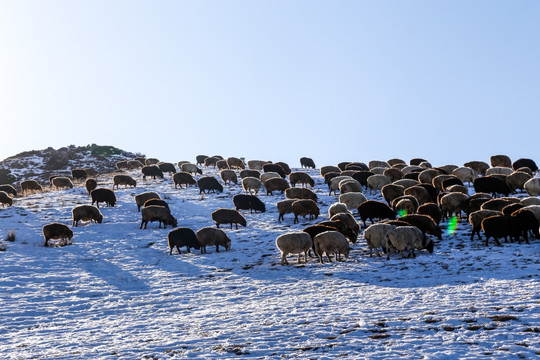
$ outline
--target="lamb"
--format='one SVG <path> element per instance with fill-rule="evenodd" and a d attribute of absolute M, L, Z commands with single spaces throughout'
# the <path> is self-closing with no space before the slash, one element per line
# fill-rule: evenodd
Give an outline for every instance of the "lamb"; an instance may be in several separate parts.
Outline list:
<path fill-rule="evenodd" d="M 328 210 L 329 218 L 330 218 L 334 215 L 340 213 L 349 213 L 349 211 L 346 205 L 338 202 L 336 202 L 330 206 Z"/>
<path fill-rule="evenodd" d="M 399 169 L 393 168 L 389 168 L 384 170 L 383 175 L 387 176 L 392 182 L 403 178 L 403 174 Z"/>
<path fill-rule="evenodd" d="M 262 185 L 262 181 L 257 178 L 253 177 L 246 177 L 242 179 L 242 186 L 245 192 L 248 193 L 252 194 L 252 190 L 256 195 Z"/>
<path fill-rule="evenodd" d="M 35 180 L 25 180 L 20 183 L 20 186 L 23 194 L 27 193 L 28 192 L 42 192 L 43 190 L 42 186 Z"/>
<path fill-rule="evenodd" d="M 262 170 L 263 166 L 266 164 L 270 163 L 269 161 L 257 160 L 251 160 L 247 162 L 248 168 L 254 170 Z"/>
<path fill-rule="evenodd" d="M 394 209 L 395 212 L 401 216 L 407 215 L 410 214 L 414 214 L 415 210 L 415 207 L 413 203 L 410 199 L 400 199 L 402 200 L 398 201 Z"/>
<path fill-rule="evenodd" d="M 391 183 L 391 181 L 387 176 L 380 174 L 376 174 L 371 176 L 367 179 L 367 187 L 371 190 L 376 191 L 380 191 L 382 188 L 384 186 Z"/>
<path fill-rule="evenodd" d="M 510 191 L 505 181 L 493 176 L 483 176 L 485 177 L 478 178 L 473 181 L 473 186 L 476 192 L 490 193 L 495 197 L 497 193 L 507 196 L 509 195 Z M 526 188 L 527 183 L 523 186 Z"/>
<path fill-rule="evenodd" d="M 94 222 L 101 223 L 103 219 L 103 215 L 101 213 L 98 208 L 90 205 L 81 205 L 72 209 L 72 218 L 73 216 L 72 226 L 77 227 L 80 220 L 84 222 L 89 221 Z"/>
<path fill-rule="evenodd" d="M 243 179 L 246 177 L 254 177 L 260 179 L 261 175 L 259 171 L 257 170 L 247 169 L 243 169 L 245 170 L 240 171 L 240 178 Z"/>
<path fill-rule="evenodd" d="M 145 202 L 151 199 L 161 199 L 160 195 L 155 192 L 145 192 L 135 196 L 135 201 L 139 212 L 143 206 Z"/>
<path fill-rule="evenodd" d="M 350 193 L 341 194 L 339 197 L 339 202 L 344 204 L 346 205 L 348 210 L 357 209 L 358 205 L 365 201 L 367 201 L 367 199 L 364 194 L 363 194 L 359 192 L 348 192 Z"/>
<path fill-rule="evenodd" d="M 510 168 L 512 165 L 511 159 L 508 156 L 504 155 L 494 155 L 490 157 L 490 163 L 492 167 L 506 167 Z"/>
<path fill-rule="evenodd" d="M 143 181 L 147 176 L 151 176 L 154 180 L 158 177 L 162 179 L 164 178 L 163 172 L 161 170 L 157 165 L 145 165 L 141 170 L 143 174 Z"/>
<path fill-rule="evenodd" d="M 540 178 L 533 178 L 529 180 L 523 186 L 529 196 L 536 196 L 540 195 Z"/>
<path fill-rule="evenodd" d="M 508 167 L 497 166 L 495 167 L 490 168 L 486 171 L 486 175 L 494 175 L 496 174 L 509 175 L 514 172 L 513 171 L 512 168 Z"/>
<path fill-rule="evenodd" d="M 394 184 L 403 186 L 405 190 L 411 187 L 419 185 L 419 181 L 413 179 L 403 178 L 405 179 L 401 179 L 394 182 Z"/>
<path fill-rule="evenodd" d="M 44 246 L 48 247 L 49 240 L 54 239 L 60 239 L 58 245 L 63 246 L 72 244 L 73 231 L 67 226 L 63 224 L 57 223 L 51 223 L 44 226 L 42 230 L 45 240 Z"/>
<path fill-rule="evenodd" d="M 317 219 L 320 213 L 320 210 L 318 206 L 315 201 L 307 199 L 300 199 L 292 203 L 292 210 L 295 216 L 294 221 L 295 224 L 299 222 L 298 216 L 302 216 L 305 218 L 308 214 L 311 221 L 313 218 Z"/>
<path fill-rule="evenodd" d="M 92 190 L 90 194 L 92 201 L 92 205 L 94 205 L 94 202 L 99 209 L 99 204 L 100 202 L 104 202 L 106 203 L 108 207 L 113 207 L 116 203 L 116 198 L 115 194 L 112 190 L 103 188 L 97 188 L 93 190 Z"/>
<path fill-rule="evenodd" d="M 520 200 L 516 198 L 500 198 L 498 199 L 492 199 L 487 201 L 481 205 L 481 209 L 484 210 L 493 210 L 501 212 L 504 207 L 511 204 L 518 203 Z"/>
<path fill-rule="evenodd" d="M 195 233 L 192 229 L 186 227 L 182 227 L 171 230 L 168 234 L 168 244 L 171 256 L 175 246 L 180 254 L 182 254 L 180 248 L 184 246 L 186 247 L 188 253 L 190 253 L 190 248 L 198 249 L 202 248 L 201 247 L 200 243 Z"/>
<path fill-rule="evenodd" d="M 302 168 L 310 168 L 315 169 L 316 167 L 314 162 L 311 158 L 305 157 L 301 157 L 300 159 L 300 163 Z"/>
<path fill-rule="evenodd" d="M 211 176 L 204 176 L 197 180 L 197 184 L 200 190 L 200 194 L 212 191 L 213 192 L 218 191 L 219 193 L 223 192 L 223 186 L 219 183 L 217 179 Z"/>
<path fill-rule="evenodd" d="M 287 199 L 309 199 L 314 201 L 315 203 L 317 200 L 317 196 L 314 192 L 309 189 L 305 188 L 289 188 L 285 190 L 285 195 Z"/>
<path fill-rule="evenodd" d="M 286 214 L 293 213 L 292 206 L 292 204 L 297 200 L 295 199 L 289 199 L 281 201 L 280 201 L 276 204 L 279 215 L 278 216 L 278 221 L 284 220 L 284 215 Z"/>
<path fill-rule="evenodd" d="M 282 178 L 285 178 L 286 177 L 286 173 L 285 171 L 280 165 L 276 164 L 267 164 L 263 165 L 263 170 L 265 173 L 270 172 L 275 172 L 279 174 Z"/>
<path fill-rule="evenodd" d="M 237 176 L 235 172 L 232 170 L 222 170 L 220 174 L 221 178 L 225 184 L 226 186 L 228 182 L 236 184 L 234 185 L 238 184 Z"/>
<path fill-rule="evenodd" d="M 373 200 L 369 200 L 362 203 L 357 208 L 359 215 L 363 222 L 365 228 L 366 226 L 366 219 L 369 219 L 373 224 L 375 219 L 395 219 L 396 214 L 388 205 L 382 202 Z"/>
<path fill-rule="evenodd" d="M 85 180 L 85 187 L 89 195 L 91 192 L 91 191 L 97 188 L 97 181 L 94 179 L 90 179 L 92 178 Z"/>
<path fill-rule="evenodd" d="M 346 176 L 338 176 L 331 179 L 328 185 L 329 189 L 329 197 L 333 191 L 335 195 L 336 193 L 336 192 L 339 188 L 339 184 L 342 180 L 349 179 L 347 180 L 352 180 L 352 177 Z"/>
<path fill-rule="evenodd" d="M 427 249 L 431 254 L 433 251 L 433 242 L 427 239 L 425 235 L 421 230 L 414 226 L 404 226 L 402 227 L 397 227 L 387 232 L 385 236 L 386 240 L 386 248 L 388 249 L 387 260 L 389 260 L 392 252 L 395 249 L 401 253 L 402 257 L 404 257 L 404 251 L 409 251 L 413 258 L 415 257 L 414 249 L 422 250 L 423 249 Z"/>
<path fill-rule="evenodd" d="M 297 183 L 301 183 L 302 187 L 306 187 L 308 185 L 313 188 L 315 184 L 315 183 L 312 177 L 308 174 L 304 172 L 294 172 L 289 175 L 289 179 L 292 186 L 293 188 Z"/>
<path fill-rule="evenodd" d="M 524 205 L 524 206 L 535 205 L 540 205 L 540 198 L 531 196 L 531 197 L 524 198 L 520 200 L 520 203 Z"/>
<path fill-rule="evenodd" d="M 329 254 L 335 254 L 336 261 L 341 261 L 341 255 L 343 254 L 345 258 L 348 258 L 350 249 L 349 244 L 347 240 L 344 235 L 337 231 L 326 231 L 315 236 L 314 241 L 314 251 L 319 257 L 320 263 L 323 263 L 323 254 L 325 254 L 329 262 L 333 262 L 332 261 Z"/>
<path fill-rule="evenodd" d="M 431 217 L 437 225 L 439 224 L 442 218 L 442 213 L 439 206 L 432 202 L 428 202 L 430 203 L 425 203 L 419 206 L 417 210 L 417 213 L 422 215 L 426 215 Z"/>
<path fill-rule="evenodd" d="M 351 192 L 362 192 L 363 189 L 361 184 L 356 180 L 352 179 L 346 179 L 341 181 L 340 181 L 338 185 L 340 193 L 343 194 Z"/>
<path fill-rule="evenodd" d="M 341 169 L 339 167 L 335 166 L 327 165 L 329 166 L 324 166 L 320 168 L 320 173 L 323 178 L 325 177 L 325 174 L 332 172 L 340 173 L 341 171 Z"/>
<path fill-rule="evenodd" d="M 477 234 L 479 239 L 481 240 L 482 239 L 480 234 L 481 226 L 482 221 L 486 218 L 492 216 L 496 215 L 500 215 L 502 214 L 498 211 L 490 210 L 476 210 L 478 211 L 471 212 L 468 218 L 470 224 L 471 224 L 472 228 L 472 232 L 469 240 L 473 240 L 475 232 Z"/>
<path fill-rule="evenodd" d="M 173 181 L 176 189 L 178 185 L 182 188 L 184 187 L 181 185 L 186 185 L 186 189 L 189 185 L 194 185 L 198 183 L 196 181 L 191 174 L 184 172 L 178 172 L 174 174 L 173 175 Z"/>
<path fill-rule="evenodd" d="M 177 221 L 172 215 L 169 209 L 163 206 L 151 205 L 152 206 L 145 207 L 141 210 L 142 220 L 141 219 L 140 229 L 142 229 L 144 224 L 144 229 L 146 229 L 149 221 L 151 222 L 158 221 L 160 225 L 157 227 L 161 228 L 162 223 L 165 229 L 167 225 L 171 225 L 173 228 L 177 226 Z"/>
<path fill-rule="evenodd" d="M 467 182 L 470 186 L 472 183 L 478 176 L 477 172 L 471 168 L 467 167 L 460 167 L 452 171 L 452 175 L 456 176 L 459 180 L 463 183 Z"/>
<path fill-rule="evenodd" d="M 267 192 L 267 195 L 272 195 L 273 191 L 280 191 L 282 195 L 286 189 L 290 188 L 288 181 L 282 178 L 272 178 L 265 181 L 264 184 L 265 187 Z"/>
<path fill-rule="evenodd" d="M 468 167 L 472 169 L 478 174 L 484 176 L 487 170 L 490 166 L 486 163 L 482 161 L 471 161 L 464 164 L 464 167 Z"/>
<path fill-rule="evenodd" d="M 360 228 L 358 224 L 354 218 L 351 213 L 339 213 L 332 216 L 330 220 L 334 222 L 341 222 L 346 225 L 348 230 L 345 234 L 350 241 L 354 244 L 358 236 Z"/>
<path fill-rule="evenodd" d="M 201 254 L 207 253 L 206 246 L 216 246 L 216 252 L 219 252 L 219 246 L 224 247 L 226 251 L 229 251 L 231 247 L 231 240 L 223 230 L 210 227 L 206 227 L 199 230 L 196 235 L 199 242 L 201 246 Z"/>
<path fill-rule="evenodd" d="M 389 205 L 390 205 L 392 201 L 396 198 L 404 195 L 404 192 L 405 188 L 401 185 L 397 185 L 393 183 L 389 183 L 391 184 L 384 185 L 381 190 L 381 193 L 385 201 L 386 200 L 388 204 Z"/>
<path fill-rule="evenodd" d="M 229 157 L 226 161 L 229 169 L 233 169 L 236 168 L 241 170 L 245 169 L 245 164 L 243 160 L 239 158 L 233 157 Z"/>
<path fill-rule="evenodd" d="M 503 215 L 501 214 L 488 217 L 482 220 L 481 225 L 483 231 L 486 237 L 486 247 L 488 244 L 489 238 L 493 237 L 497 245 L 500 246 L 499 238 L 505 237 L 506 242 L 508 237 L 518 239 L 521 233 L 521 229 L 519 229 L 519 226 L 516 220 L 510 216 Z"/>
<path fill-rule="evenodd" d="M 7 194 L 11 194 L 13 197 L 17 196 L 17 191 L 14 186 L 13 186 L 9 184 L 2 184 L 4 185 L 0 185 L 0 191 L 3 191 L 7 193 Z"/>
<path fill-rule="evenodd" d="M 440 171 L 436 169 L 428 169 L 421 171 L 418 175 L 418 181 L 423 184 L 429 184 L 431 185 L 433 180 L 436 176 L 441 175 Z"/>
<path fill-rule="evenodd" d="M 12 206 L 13 202 L 12 198 L 8 195 L 8 193 L 4 191 L 0 191 L 0 202 L 4 208 L 7 203 L 8 206 Z"/>
<path fill-rule="evenodd" d="M 78 180 L 83 181 L 87 179 L 88 175 L 86 170 L 84 169 L 74 169 L 70 172 L 72 172 L 72 176 L 73 180 Z"/>
<path fill-rule="evenodd" d="M 442 230 L 435 222 L 432 218 L 426 215 L 414 214 L 404 216 L 400 217 L 399 216 L 398 220 L 406 222 L 413 226 L 415 226 L 423 232 L 437 237 L 437 239 L 442 240 Z"/>
<path fill-rule="evenodd" d="M 161 206 L 162 206 L 170 210 L 168 203 L 166 201 L 159 199 L 152 198 L 143 203 L 143 208 L 154 205 Z"/>
<path fill-rule="evenodd" d="M 234 223 L 238 230 L 238 224 L 247 227 L 246 220 L 237 210 L 231 209 L 226 209 L 222 208 L 212 212 L 211 216 L 215 223 L 218 229 L 220 224 L 230 224 L 231 230 Z"/>
<path fill-rule="evenodd" d="M 156 164 L 163 173 L 168 172 L 166 173 L 174 174 L 176 171 L 175 165 L 169 162 L 160 162 Z"/>
<path fill-rule="evenodd" d="M 113 190 L 116 185 L 117 190 L 121 184 L 127 187 L 129 186 L 136 187 L 136 180 L 131 177 L 132 176 L 126 175 L 114 175 L 113 180 Z"/>
<path fill-rule="evenodd" d="M 236 210 L 250 210 L 252 214 L 253 210 L 262 212 L 264 213 L 266 209 L 264 204 L 257 196 L 253 195 L 238 194 L 233 196 L 233 203 L 235 206 Z"/>
<path fill-rule="evenodd" d="M 65 188 L 69 188 L 69 189 L 73 188 L 73 184 L 71 180 L 69 178 L 60 176 L 58 176 L 52 179 L 52 185 L 57 189 Z"/>
<path fill-rule="evenodd" d="M 538 167 L 535 162 L 531 159 L 525 158 L 521 158 L 517 160 L 512 164 L 512 168 L 517 171 L 517 169 L 524 167 L 530 168 L 533 173 L 534 173 L 538 171 Z"/>
<path fill-rule="evenodd" d="M 379 248 L 382 248 L 386 250 L 386 233 L 397 227 L 389 224 L 381 223 L 371 225 L 365 230 L 363 235 L 365 239 L 369 249 L 369 256 L 372 257 L 372 252 L 375 248 L 376 257 L 380 257 Z"/>
<path fill-rule="evenodd" d="M 448 218 L 455 214 L 461 219 L 461 211 L 467 211 L 467 202 L 468 196 L 464 194 L 460 193 L 450 193 L 445 195 L 441 198 L 441 203 L 440 203 L 442 214 L 442 219 Z"/>
<path fill-rule="evenodd" d="M 297 260 L 300 265 L 301 261 L 301 254 L 304 253 L 304 262 L 307 262 L 307 255 L 308 251 L 312 248 L 312 240 L 309 234 L 305 232 L 291 232 L 280 235 L 276 239 L 276 246 L 281 253 L 281 265 L 288 265 L 288 262 L 286 258 L 287 254 L 298 254 L 298 258 Z"/>
<path fill-rule="evenodd" d="M 434 201 L 433 200 L 427 189 L 424 187 L 419 185 L 415 185 L 404 190 L 403 195 L 407 195 L 414 196 L 417 200 L 419 205 L 421 205 L 427 203 Z"/>
<path fill-rule="evenodd" d="M 196 164 L 197 166 L 202 165 L 204 165 L 204 162 L 207 157 L 208 159 L 208 156 L 206 155 L 197 155 L 196 158 Z"/>

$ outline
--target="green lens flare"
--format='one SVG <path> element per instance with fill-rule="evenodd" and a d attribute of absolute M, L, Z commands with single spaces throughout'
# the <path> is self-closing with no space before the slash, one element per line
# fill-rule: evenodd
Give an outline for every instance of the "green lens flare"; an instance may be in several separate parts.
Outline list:
<path fill-rule="evenodd" d="M 398 215 L 401 217 L 407 215 L 407 211 L 404 209 L 402 209 L 398 211 Z"/>
<path fill-rule="evenodd" d="M 449 235 L 453 235 L 455 232 L 457 228 L 458 224 L 458 220 L 456 216 L 454 216 L 449 219 L 449 220 L 447 228 L 447 232 Z"/>

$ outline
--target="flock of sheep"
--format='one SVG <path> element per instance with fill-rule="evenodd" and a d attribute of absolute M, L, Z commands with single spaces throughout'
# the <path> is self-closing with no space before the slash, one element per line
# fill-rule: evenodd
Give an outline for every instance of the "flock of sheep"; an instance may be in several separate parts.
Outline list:
<path fill-rule="evenodd" d="M 434 167 L 424 159 L 412 159 L 408 164 L 399 158 L 386 161 L 346 162 L 320 168 L 320 180 L 303 171 L 292 172 L 287 163 L 252 160 L 246 163 L 242 158 L 199 155 L 196 163 L 180 162 L 176 165 L 152 159 L 139 158 L 116 163 L 118 170 L 122 172 L 140 169 L 143 178 L 164 178 L 164 173 L 170 173 L 175 187 L 198 186 L 200 193 L 223 192 L 223 184 L 232 186 L 241 184 L 242 190 L 232 198 L 235 209 L 216 209 L 211 216 L 217 227 L 205 227 L 196 232 L 186 227 L 176 228 L 178 224 L 167 203 L 155 192 L 145 192 L 135 196 L 135 202 L 141 214 L 140 229 L 147 227 L 148 222 L 157 222 L 165 228 L 169 225 L 173 228 L 168 235 L 168 244 L 171 255 L 174 248 L 199 249 L 205 254 L 207 245 L 231 249 L 231 240 L 219 226 L 223 224 L 248 226 L 240 210 L 266 212 L 266 206 L 258 196 L 262 188 L 269 196 L 278 193 L 286 198 L 277 202 L 278 221 L 284 221 L 287 214 L 294 214 L 294 224 L 303 216 L 315 221 L 320 214 L 319 199 L 314 190 L 316 180 L 327 184 L 329 196 L 336 196 L 337 201 L 328 208 L 329 220 L 310 225 L 301 231 L 281 234 L 276 238 L 276 245 L 281 253 L 281 264 L 285 266 L 289 254 L 296 254 L 300 263 L 302 253 L 306 262 L 312 251 L 322 264 L 325 256 L 330 263 L 332 254 L 337 262 L 349 256 L 350 244 L 355 244 L 361 232 L 359 218 L 364 228 L 363 234 L 371 257 L 373 249 L 378 257 L 382 249 L 389 259 L 393 252 L 415 256 L 414 250 L 427 250 L 433 253 L 434 243 L 431 236 L 442 239 L 441 221 L 452 219 L 460 221 L 464 213 L 472 227 L 471 240 L 475 234 L 481 239 L 480 229 L 484 232 L 486 244 L 491 236 L 498 245 L 501 238 L 528 242 L 530 234 L 539 239 L 540 205 L 540 178 L 535 177 L 538 168 L 532 159 L 520 159 L 512 163 L 508 156 L 498 155 L 490 157 L 490 164 L 480 161 L 471 161 L 460 167 L 453 165 Z M 57 190 L 73 188 L 73 181 L 83 181 L 91 200 L 91 205 L 80 205 L 72 209 L 72 226 L 77 227 L 80 221 L 102 223 L 103 217 L 99 209 L 100 202 L 112 207 L 116 204 L 115 186 L 136 187 L 138 182 L 125 172 L 112 176 L 112 189 L 98 186 L 93 169 L 74 169 L 71 177 L 54 175 L 50 177 L 50 185 Z M 46 247 L 52 239 L 59 239 L 58 245 L 70 245 L 74 233 L 68 226 L 60 223 L 51 223 L 42 227 Z M 12 185 L 0 185 L 0 204 L 11 206 L 18 192 Z M 43 186 L 33 179 L 20 182 L 21 194 L 43 190 Z M 202 166 L 218 169 L 222 183 L 215 176 L 203 175 Z M 305 157 L 300 159 L 301 167 L 316 169 L 313 160 Z M 527 198 L 510 197 L 515 192 L 527 192 Z M 371 197 L 380 194 L 385 201 L 369 200 L 366 194 Z M 470 195 L 468 188 L 472 185 L 476 193 Z"/>

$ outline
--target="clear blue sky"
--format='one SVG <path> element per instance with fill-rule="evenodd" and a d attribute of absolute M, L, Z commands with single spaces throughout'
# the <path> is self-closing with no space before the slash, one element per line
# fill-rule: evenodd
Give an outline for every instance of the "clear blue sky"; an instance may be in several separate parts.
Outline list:
<path fill-rule="evenodd" d="M 479 160 L 488 161 L 490 155 L 504 153 L 512 158 L 527 157 L 540 161 L 540 1 L 160 1 L 46 1 L 0 0 L 0 117 L 3 137 L 0 159 L 27 150 L 94 143 L 115 146 L 166 161 L 193 160 L 197 154 L 232 156 L 287 162 L 297 167 L 301 156 L 311 156 L 318 166 L 341 162 L 377 159 L 425 157 L 435 165 Z"/>

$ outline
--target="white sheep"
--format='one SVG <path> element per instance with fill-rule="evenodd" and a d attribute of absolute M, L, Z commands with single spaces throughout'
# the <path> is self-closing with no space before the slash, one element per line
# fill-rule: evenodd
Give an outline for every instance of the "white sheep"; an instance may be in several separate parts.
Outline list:
<path fill-rule="evenodd" d="M 461 220 L 461 211 L 466 211 L 467 206 L 467 202 L 468 196 L 462 193 L 458 192 L 454 192 L 443 196 L 440 201 L 441 210 L 443 219 L 451 216 L 455 213 Z"/>
<path fill-rule="evenodd" d="M 413 258 L 415 257 L 414 250 L 415 248 L 419 250 L 425 248 L 425 236 L 421 230 L 414 226 L 400 226 L 387 232 L 385 236 L 386 242 L 386 247 L 388 251 L 387 260 L 390 260 L 390 255 L 394 249 L 400 252 L 403 258 L 404 256 L 404 252 L 409 251 Z"/>
<path fill-rule="evenodd" d="M 376 175 L 369 176 L 367 179 L 367 187 L 372 190 L 376 191 L 380 191 L 384 185 L 386 185 L 392 182 L 388 176 L 380 174 L 374 174 Z"/>
<path fill-rule="evenodd" d="M 516 171 L 506 177 L 506 183 L 508 187 L 512 193 L 516 192 L 518 190 L 524 190 L 524 184 L 532 178 L 532 175 L 529 174 L 525 172 L 520 171 Z"/>
<path fill-rule="evenodd" d="M 505 175 L 509 175 L 513 173 L 513 169 L 512 169 L 508 167 L 496 166 L 497 167 L 493 167 L 486 170 L 486 175 L 491 175 L 498 174 Z"/>
<path fill-rule="evenodd" d="M 525 206 L 534 205 L 540 205 L 540 198 L 532 196 L 530 197 L 524 198 L 520 200 L 520 203 Z M 342 202 L 341 199 L 340 202 Z"/>
<path fill-rule="evenodd" d="M 387 163 L 389 162 L 376 160 L 371 160 L 370 162 L 369 160 L 368 166 L 370 170 L 374 168 L 380 167 L 385 168 L 390 168 L 391 166 Z"/>
<path fill-rule="evenodd" d="M 260 175 L 260 179 L 263 185 L 268 179 L 275 178 L 281 178 L 281 177 L 278 173 L 274 172 L 267 172 Z"/>
<path fill-rule="evenodd" d="M 269 161 L 257 160 L 251 160 L 247 162 L 249 169 L 258 170 L 262 170 L 262 169 L 265 164 L 270 163 Z"/>
<path fill-rule="evenodd" d="M 348 192 L 350 193 L 341 194 L 339 197 L 339 202 L 345 204 L 349 210 L 352 210 L 357 208 L 360 203 L 367 201 L 367 199 L 365 195 L 359 192 Z"/>
<path fill-rule="evenodd" d="M 346 205 L 342 203 L 338 202 L 336 202 L 330 206 L 328 211 L 329 217 L 330 218 L 336 214 L 341 213 L 350 213 Z"/>
<path fill-rule="evenodd" d="M 408 165 L 401 169 L 401 172 L 405 175 L 415 172 L 426 170 L 423 167 L 415 165 Z"/>
<path fill-rule="evenodd" d="M 320 263 L 323 263 L 323 254 L 325 254 L 329 262 L 333 262 L 330 258 L 330 254 L 335 254 L 336 261 L 341 261 L 341 254 L 348 258 L 350 249 L 349 248 L 349 243 L 344 235 L 337 231 L 327 231 L 322 233 L 315 236 L 313 240 L 314 246 L 314 251 L 319 257 Z"/>
<path fill-rule="evenodd" d="M 501 215 L 501 212 L 493 210 L 478 210 L 469 214 L 469 223 L 470 223 L 472 227 L 472 231 L 470 239 L 473 240 L 474 235 L 476 232 L 478 236 L 481 241 L 481 237 L 480 233 L 482 220 L 483 220 L 488 217 L 496 215 Z"/>
<path fill-rule="evenodd" d="M 411 187 L 416 186 L 420 184 L 418 180 L 403 178 L 405 179 L 400 179 L 394 182 L 393 183 L 393 184 L 398 185 L 400 185 L 404 187 L 404 191 L 405 190 Z"/>
<path fill-rule="evenodd" d="M 418 179 L 420 183 L 425 184 L 430 184 L 431 186 L 433 178 L 441 174 L 440 170 L 434 169 L 428 169 L 421 171 L 418 176 Z"/>
<path fill-rule="evenodd" d="M 529 196 L 538 196 L 540 193 L 540 178 L 532 178 L 525 183 L 523 187 L 527 192 Z"/>
<path fill-rule="evenodd" d="M 460 167 L 452 171 L 452 175 L 454 175 L 460 179 L 462 183 L 466 182 L 470 185 L 478 176 L 477 172 L 471 168 L 469 167 Z"/>
<path fill-rule="evenodd" d="M 372 250 L 375 248 L 376 256 L 380 257 L 379 248 L 386 249 L 386 233 L 396 227 L 395 225 L 385 224 L 383 223 L 371 224 L 364 232 L 363 235 L 369 248 L 370 253 L 369 256 L 372 257 Z"/>
<path fill-rule="evenodd" d="M 251 194 L 252 194 L 252 189 L 256 195 L 257 194 L 262 185 L 262 181 L 257 178 L 253 177 L 245 177 L 242 181 L 242 186 L 245 192 Z"/>
<path fill-rule="evenodd" d="M 340 181 L 338 185 L 340 193 L 342 194 L 350 192 L 362 192 L 363 188 L 360 182 L 354 179 L 345 179 L 341 181 Z"/>
<path fill-rule="evenodd" d="M 333 178 L 332 178 L 329 183 L 328 185 L 329 187 L 329 195 L 331 195 L 333 191 L 335 195 L 336 193 L 336 191 L 339 190 L 339 183 L 343 180 L 347 180 L 345 179 L 351 180 L 355 180 L 350 176 L 337 176 Z"/>
<path fill-rule="evenodd" d="M 276 247 L 280 250 L 281 254 L 281 265 L 287 265 L 288 263 L 286 256 L 289 254 L 298 254 L 298 263 L 301 263 L 301 254 L 304 253 L 304 259 L 307 263 L 307 252 L 311 249 L 312 245 L 312 240 L 309 234 L 305 232 L 292 232 L 290 233 L 282 234 L 276 238 Z"/>

